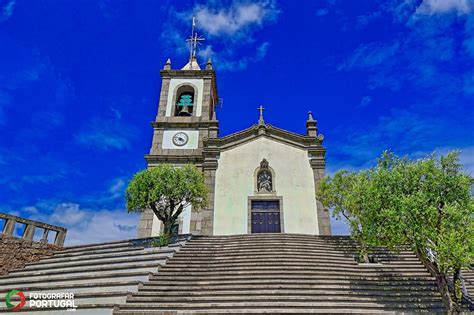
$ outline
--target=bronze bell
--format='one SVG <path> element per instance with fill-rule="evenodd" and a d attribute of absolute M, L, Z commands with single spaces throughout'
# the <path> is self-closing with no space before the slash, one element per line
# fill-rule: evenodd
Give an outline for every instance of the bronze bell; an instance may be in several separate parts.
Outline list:
<path fill-rule="evenodd" d="M 191 114 L 188 109 L 188 106 L 181 106 L 181 108 L 178 114 L 178 116 L 191 116 Z"/>

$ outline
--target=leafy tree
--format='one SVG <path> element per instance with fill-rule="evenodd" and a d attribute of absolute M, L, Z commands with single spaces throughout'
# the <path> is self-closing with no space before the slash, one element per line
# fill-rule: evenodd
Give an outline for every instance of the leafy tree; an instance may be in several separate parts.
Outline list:
<path fill-rule="evenodd" d="M 435 277 L 438 288 L 442 295 L 445 306 L 451 314 L 459 310 L 459 301 L 461 297 L 459 276 L 462 268 L 467 267 L 474 261 L 474 199 L 471 194 L 471 188 L 474 182 L 472 177 L 462 173 L 458 152 L 451 152 L 437 160 L 434 156 L 414 161 L 404 158 L 400 158 L 389 152 L 384 152 L 376 167 L 358 172 L 339 171 L 332 177 L 325 178 L 319 187 L 318 196 L 324 206 L 333 208 L 335 217 L 345 217 L 349 222 L 352 236 L 362 243 L 361 254 L 366 257 L 368 247 L 383 246 L 396 251 L 402 246 L 409 246 L 418 256 L 423 263 Z M 448 283 L 452 276 L 452 286 Z"/>
<path fill-rule="evenodd" d="M 159 220 L 163 223 L 165 235 L 170 236 L 176 220 L 186 207 L 190 205 L 195 209 L 201 208 L 207 205 L 208 188 L 206 187 L 202 173 L 194 165 L 188 164 L 181 167 L 174 167 L 168 164 L 159 164 L 156 166 L 136 173 L 130 182 L 126 190 L 126 199 L 127 207 L 129 212 L 142 211 L 151 209 Z"/>

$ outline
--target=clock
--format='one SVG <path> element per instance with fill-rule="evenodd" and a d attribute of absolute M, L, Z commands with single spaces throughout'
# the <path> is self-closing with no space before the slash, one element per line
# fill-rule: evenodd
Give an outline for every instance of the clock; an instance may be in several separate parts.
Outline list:
<path fill-rule="evenodd" d="M 179 132 L 175 134 L 172 139 L 173 143 L 177 146 L 183 146 L 187 143 L 189 139 L 187 134 L 183 132 Z"/>

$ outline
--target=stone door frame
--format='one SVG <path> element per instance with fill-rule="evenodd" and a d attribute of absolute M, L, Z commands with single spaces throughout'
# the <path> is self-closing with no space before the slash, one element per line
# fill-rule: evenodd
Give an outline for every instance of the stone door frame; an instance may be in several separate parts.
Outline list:
<path fill-rule="evenodd" d="M 252 229 L 251 231 L 252 223 L 252 201 L 278 201 L 279 203 L 280 225 L 280 233 L 285 233 L 284 224 L 283 200 L 283 196 L 277 196 L 269 194 L 269 195 L 248 196 L 248 217 L 247 222 L 248 220 L 247 229 L 247 234 L 252 234 Z"/>

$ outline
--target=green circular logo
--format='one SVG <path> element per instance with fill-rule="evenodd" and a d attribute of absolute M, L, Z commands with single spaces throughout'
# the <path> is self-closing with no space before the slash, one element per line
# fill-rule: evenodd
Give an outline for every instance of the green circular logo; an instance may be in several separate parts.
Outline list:
<path fill-rule="evenodd" d="M 23 307 L 26 303 L 26 300 L 24 295 L 23 292 L 16 290 L 12 290 L 6 294 L 5 300 L 7 307 L 13 311 L 17 311 Z M 11 303 L 11 297 L 16 295 L 20 297 L 20 301 L 19 303 L 15 305 Z"/>

